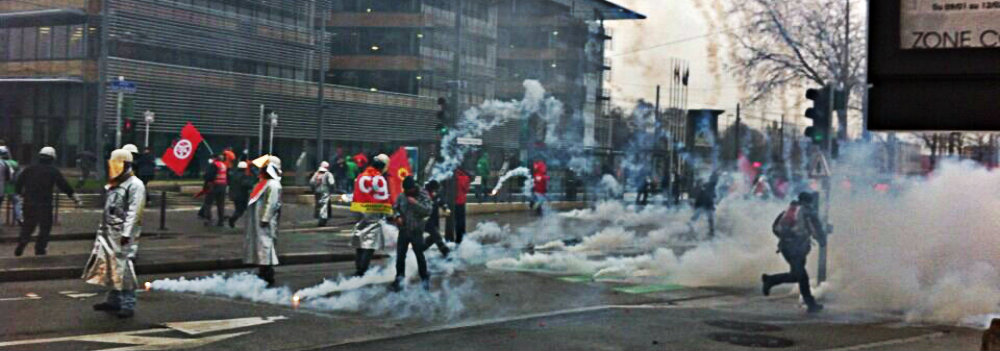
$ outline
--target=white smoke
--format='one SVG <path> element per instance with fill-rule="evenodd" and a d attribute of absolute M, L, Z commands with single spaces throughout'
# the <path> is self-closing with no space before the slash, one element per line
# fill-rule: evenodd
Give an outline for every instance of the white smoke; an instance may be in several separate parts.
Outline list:
<path fill-rule="evenodd" d="M 505 182 L 509 179 L 515 177 L 524 177 L 528 180 L 524 188 L 526 194 L 530 193 L 531 186 L 528 185 L 528 183 L 533 183 L 531 176 L 531 172 L 525 167 L 519 167 L 509 171 L 501 176 L 490 194 L 497 194 L 500 190 Z"/>
<path fill-rule="evenodd" d="M 480 137 L 486 132 L 511 121 L 520 120 L 536 114 L 549 125 L 554 126 L 548 130 L 555 130 L 555 125 L 563 113 L 563 104 L 552 97 L 545 99 L 545 91 L 540 82 L 533 80 L 525 80 L 523 84 L 526 93 L 521 101 L 506 101 L 490 100 L 483 102 L 480 106 L 467 109 L 456 122 L 455 128 L 449 131 L 442 139 L 441 153 L 442 161 L 435 163 L 430 179 L 442 181 L 451 177 L 452 173 L 462 164 L 465 154 L 469 149 L 466 145 L 458 145 L 458 139 L 463 137 L 476 138 Z"/>
<path fill-rule="evenodd" d="M 673 283 L 691 287 L 726 287 L 759 288 L 761 273 L 783 273 L 789 268 L 777 251 L 777 241 L 770 228 L 773 219 L 787 206 L 787 201 L 766 201 L 729 196 L 717 206 L 715 238 L 705 239 L 705 230 L 688 224 L 693 213 L 690 208 L 639 207 L 604 201 L 589 209 L 548 216 L 515 229 L 492 222 L 480 223 L 456 251 L 453 263 L 431 260 L 443 283 L 429 293 L 416 289 L 400 295 L 386 294 L 382 285 L 395 275 L 391 262 L 361 278 L 339 278 L 293 293 L 286 289 L 264 289 L 264 283 L 249 274 L 209 277 L 196 280 L 162 280 L 153 283 L 153 289 L 203 293 L 284 305 L 296 294 L 304 296 L 303 307 L 391 316 L 420 316 L 426 318 L 454 318 L 460 316 L 469 296 L 475 296 L 473 283 L 450 274 L 457 269 L 483 264 L 493 269 L 591 275 L 595 280 L 608 279 Z M 872 191 L 869 185 L 876 180 L 867 175 L 854 179 L 852 192 L 835 191 L 830 212 L 835 231 L 829 239 L 829 282 L 816 292 L 825 302 L 842 310 L 895 314 L 907 321 L 985 326 L 989 317 L 1000 313 L 1000 236 L 992 235 L 1000 223 L 993 210 L 1000 207 L 1000 174 L 969 163 L 944 162 L 931 178 L 895 183 L 892 195 Z M 867 171 L 871 156 L 857 157 L 847 153 L 834 169 L 846 173 Z M 816 248 L 808 258 L 810 275 L 815 279 Z M 408 277 L 414 281 L 413 262 L 408 262 Z M 795 291 L 790 284 L 779 291 Z"/>

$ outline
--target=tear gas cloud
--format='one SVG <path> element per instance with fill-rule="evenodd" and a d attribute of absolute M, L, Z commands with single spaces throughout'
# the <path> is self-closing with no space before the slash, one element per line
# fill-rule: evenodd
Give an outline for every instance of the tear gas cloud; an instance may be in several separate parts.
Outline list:
<path fill-rule="evenodd" d="M 595 280 L 606 279 L 674 283 L 692 287 L 718 287 L 759 288 L 761 274 L 787 271 L 788 266 L 776 252 L 777 240 L 770 229 L 772 221 L 788 204 L 783 200 L 763 200 L 746 197 L 747 188 L 733 185 L 717 207 L 715 238 L 705 238 L 705 220 L 691 222 L 692 211 L 689 207 L 627 206 L 615 201 L 597 203 L 594 208 L 544 216 L 537 221 L 514 228 L 489 222 L 479 224 L 453 253 L 459 258 L 452 262 L 429 260 L 436 277 L 442 277 L 442 286 L 428 293 L 416 288 L 401 294 L 388 294 L 382 285 L 396 275 L 390 259 L 384 268 L 373 268 L 365 277 L 340 277 L 294 292 L 285 288 L 271 289 L 251 274 L 218 275 L 196 279 L 161 280 L 153 282 L 152 289 L 209 294 L 282 305 L 290 305 L 292 296 L 301 296 L 304 308 L 394 316 L 451 319 L 460 317 L 466 303 L 476 297 L 474 281 L 454 277 L 453 271 L 480 265 L 493 269 L 592 275 Z M 836 230 L 830 238 L 830 280 L 819 290 L 828 305 L 865 313 L 895 313 L 910 322 L 960 323 L 980 325 L 991 314 L 1000 313 L 1000 237 L 991 234 L 1000 224 L 992 209 L 1000 208 L 1000 172 L 991 172 L 971 163 L 943 162 L 932 177 L 896 183 L 894 194 L 882 194 L 865 187 L 879 177 L 871 171 L 879 158 L 878 145 L 846 147 L 834 169 L 834 180 L 849 176 L 856 185 L 849 191 L 834 190 L 830 219 Z M 537 82 L 528 81 L 524 101 L 503 102 L 491 101 L 466 112 L 456 131 L 446 136 L 445 161 L 435 165 L 434 178 L 445 178 L 460 164 L 464 150 L 454 142 L 457 137 L 478 136 L 503 122 L 543 111 L 560 109 L 545 104 L 544 91 Z M 605 174 L 597 185 L 603 191 L 619 195 L 624 190 L 614 177 Z M 627 155 L 624 165 L 638 175 L 648 171 L 639 156 Z M 660 137 L 639 128 L 633 144 L 641 146 Z M 514 176 L 531 176 L 524 167 L 506 173 L 497 185 Z M 408 276 L 415 280 L 415 263 L 411 254 L 407 263 Z M 815 278 L 816 252 L 809 257 L 810 274 Z M 394 236 L 387 232 L 389 244 L 394 243 Z M 780 288 L 792 293 L 791 285 Z"/>
<path fill-rule="evenodd" d="M 435 164 L 430 179 L 441 181 L 448 179 L 464 160 L 465 154 L 469 149 L 466 145 L 458 145 L 458 138 L 463 137 L 478 138 L 488 131 L 512 121 L 527 118 L 536 113 L 548 125 L 554 125 L 559 119 L 563 113 L 562 103 L 552 97 L 545 99 L 545 90 L 537 80 L 526 80 L 523 84 L 525 91 L 524 99 L 517 101 L 509 101 L 489 100 L 476 107 L 466 110 L 456 122 L 455 127 L 446 134 L 442 140 L 441 152 L 442 161 Z M 551 130 L 556 128 L 547 128 Z"/>

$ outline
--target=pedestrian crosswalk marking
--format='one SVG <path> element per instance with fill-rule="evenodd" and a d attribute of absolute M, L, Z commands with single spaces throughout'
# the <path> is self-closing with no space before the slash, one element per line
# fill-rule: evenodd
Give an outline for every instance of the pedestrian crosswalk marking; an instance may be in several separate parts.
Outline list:
<path fill-rule="evenodd" d="M 0 342 L 0 348 L 15 346 L 56 343 L 61 342 L 84 342 L 120 344 L 131 345 L 124 347 L 112 347 L 101 351 L 152 350 L 188 349 L 200 347 L 224 340 L 247 335 L 254 332 L 249 331 L 230 333 L 199 338 L 178 338 L 147 335 L 162 333 L 174 330 L 190 335 L 197 335 L 209 332 L 217 332 L 240 328 L 269 324 L 287 318 L 283 316 L 276 316 L 272 317 L 258 317 L 223 320 L 166 323 L 165 327 L 160 327 L 142 330 L 123 332 L 85 335 L 40 339 Z"/>

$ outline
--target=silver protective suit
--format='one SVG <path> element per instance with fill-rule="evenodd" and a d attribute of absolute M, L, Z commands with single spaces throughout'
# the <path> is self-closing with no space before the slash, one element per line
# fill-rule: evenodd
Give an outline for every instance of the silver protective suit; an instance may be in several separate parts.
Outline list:
<path fill-rule="evenodd" d="M 321 170 L 316 172 L 311 179 L 311 184 L 314 189 L 316 218 L 322 220 L 327 220 L 330 215 L 330 203 L 332 199 L 332 194 L 335 188 L 335 178 L 331 172 L 325 170 Z"/>
<path fill-rule="evenodd" d="M 276 248 L 280 211 L 282 206 L 281 199 L 282 187 L 279 180 L 268 179 L 260 196 L 255 199 L 249 204 L 247 227 L 244 245 L 244 263 L 259 266 L 271 266 L 279 264 Z"/>
<path fill-rule="evenodd" d="M 356 224 L 353 232 L 351 244 L 354 249 L 365 249 L 384 250 L 385 246 L 385 242 L 383 232 L 383 226 L 386 225 L 385 220 L 385 215 L 381 214 L 362 214 L 361 220 Z"/>
<path fill-rule="evenodd" d="M 122 237 L 126 237 L 136 241 L 141 232 L 142 216 L 145 204 L 145 185 L 136 177 L 132 175 L 116 186 L 108 189 L 101 223 L 93 251 L 84 271 L 83 278 L 87 283 L 109 287 L 115 290 L 133 290 L 138 288 L 138 283 L 133 262 L 130 258 L 134 256 L 133 245 L 120 246 Z"/>

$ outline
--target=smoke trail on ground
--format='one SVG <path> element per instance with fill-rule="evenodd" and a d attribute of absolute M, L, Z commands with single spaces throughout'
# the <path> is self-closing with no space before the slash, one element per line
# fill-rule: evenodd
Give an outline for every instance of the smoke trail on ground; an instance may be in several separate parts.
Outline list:
<path fill-rule="evenodd" d="M 383 287 L 395 275 L 392 260 L 362 277 L 340 277 L 293 293 L 287 289 L 268 289 L 252 274 L 217 275 L 198 279 L 169 279 L 153 282 L 152 289 L 217 295 L 288 306 L 294 294 L 304 297 L 302 307 L 406 318 L 450 319 L 460 317 L 466 303 L 477 296 L 474 283 L 455 276 L 454 272 L 484 265 L 488 268 L 558 274 L 590 275 L 595 280 L 609 279 L 639 282 L 666 282 L 692 287 L 732 287 L 758 291 L 760 274 L 788 271 L 788 266 L 776 252 L 777 240 L 770 228 L 772 221 L 787 205 L 787 201 L 747 199 L 742 196 L 728 196 L 718 205 L 715 238 L 707 238 L 702 223 L 689 223 L 693 211 L 688 207 L 632 206 L 613 201 L 598 203 L 593 208 L 551 215 L 514 229 L 491 222 L 479 223 L 454 252 L 454 262 L 430 259 L 433 275 L 444 280 L 429 293 L 412 287 L 402 294 L 387 294 Z M 1000 224 L 992 209 L 1000 207 L 1000 174 L 969 163 L 944 162 L 932 177 L 892 183 L 893 191 L 885 195 L 868 186 L 878 179 L 870 163 L 878 154 L 867 148 L 851 148 L 838 161 L 836 180 L 849 175 L 854 183 L 850 191 L 835 191 L 830 212 L 835 231 L 830 238 L 830 279 L 817 293 L 833 309 L 873 313 L 891 313 L 907 321 L 984 326 L 990 315 L 1000 313 L 1000 236 L 990 235 Z M 416 281 L 412 254 L 406 263 L 411 286 Z M 808 257 L 810 274 L 815 278 L 816 250 Z M 776 293 L 795 291 L 791 285 L 780 288 Z"/>

